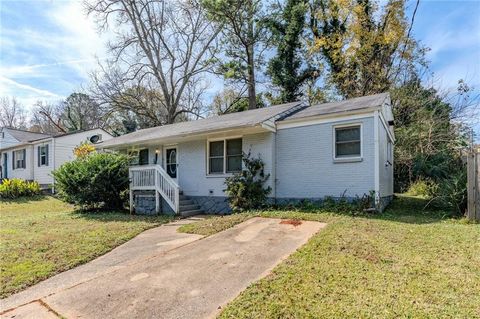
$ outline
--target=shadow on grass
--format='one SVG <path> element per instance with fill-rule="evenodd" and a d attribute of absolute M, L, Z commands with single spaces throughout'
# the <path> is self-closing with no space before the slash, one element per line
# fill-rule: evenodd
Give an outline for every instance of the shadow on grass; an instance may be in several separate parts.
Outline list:
<path fill-rule="evenodd" d="M 316 214 L 326 213 L 335 216 L 344 216 L 349 217 L 391 221 L 412 224 L 425 224 L 438 223 L 447 220 L 454 220 L 463 221 L 463 218 L 456 217 L 452 217 L 452 213 L 448 209 L 440 207 L 431 207 L 425 208 L 428 202 L 428 200 L 422 198 L 403 195 L 395 195 L 394 199 L 384 212 L 380 213 L 374 212 L 365 212 L 359 213 L 346 210 L 341 210 L 331 207 L 281 207 L 274 209 L 280 211 L 294 211 L 299 213 Z"/>
<path fill-rule="evenodd" d="M 46 195 L 37 195 L 33 196 L 25 197 L 14 198 L 16 199 L 8 198 L 0 198 L 0 202 L 10 204 L 24 204 L 32 202 L 44 200 L 48 198 L 48 196 Z"/>

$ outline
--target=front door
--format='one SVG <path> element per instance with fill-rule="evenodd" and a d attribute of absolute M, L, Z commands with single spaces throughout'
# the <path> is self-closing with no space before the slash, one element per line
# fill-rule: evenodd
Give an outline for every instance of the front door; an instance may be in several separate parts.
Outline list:
<path fill-rule="evenodd" d="M 139 165 L 148 165 L 149 163 L 149 153 L 148 149 L 143 149 L 139 151 Z"/>
<path fill-rule="evenodd" d="M 176 179 L 177 179 L 177 170 L 178 166 L 177 159 L 177 150 L 176 146 L 171 148 L 167 148 L 166 151 L 166 169 L 167 173 L 171 178 Z"/>

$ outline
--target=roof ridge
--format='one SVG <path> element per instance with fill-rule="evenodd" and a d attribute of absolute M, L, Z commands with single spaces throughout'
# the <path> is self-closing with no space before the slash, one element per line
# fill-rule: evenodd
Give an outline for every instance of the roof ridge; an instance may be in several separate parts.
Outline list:
<path fill-rule="evenodd" d="M 289 109 L 282 112 L 269 118 L 268 120 L 274 119 L 272 120 L 276 121 L 280 121 L 308 107 L 308 104 L 307 104 L 302 101 L 298 101 L 298 104 L 295 105 L 290 108 Z M 289 102 L 292 103 L 296 103 L 294 102 Z"/>

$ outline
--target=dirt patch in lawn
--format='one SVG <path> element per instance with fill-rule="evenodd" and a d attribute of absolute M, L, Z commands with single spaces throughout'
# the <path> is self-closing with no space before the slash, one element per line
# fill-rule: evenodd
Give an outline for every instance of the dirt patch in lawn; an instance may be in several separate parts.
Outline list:
<path fill-rule="evenodd" d="M 293 219 L 289 219 L 287 220 L 283 220 L 279 223 L 281 224 L 285 224 L 292 225 L 296 227 L 302 224 L 302 221 Z"/>

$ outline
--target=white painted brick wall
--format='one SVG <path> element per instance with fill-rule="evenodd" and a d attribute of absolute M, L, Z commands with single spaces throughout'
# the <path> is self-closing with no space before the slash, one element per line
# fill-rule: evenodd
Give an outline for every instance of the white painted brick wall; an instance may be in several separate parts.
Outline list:
<path fill-rule="evenodd" d="M 345 195 L 352 197 L 356 195 L 361 196 L 374 189 L 374 153 L 373 116 L 363 119 L 348 121 L 343 121 L 299 127 L 282 129 L 277 131 L 276 167 L 277 185 L 277 198 L 318 198 L 326 196 L 340 197 L 346 190 Z M 362 162 L 338 163 L 333 162 L 333 125 L 346 123 L 363 123 L 362 138 L 363 158 Z"/>

